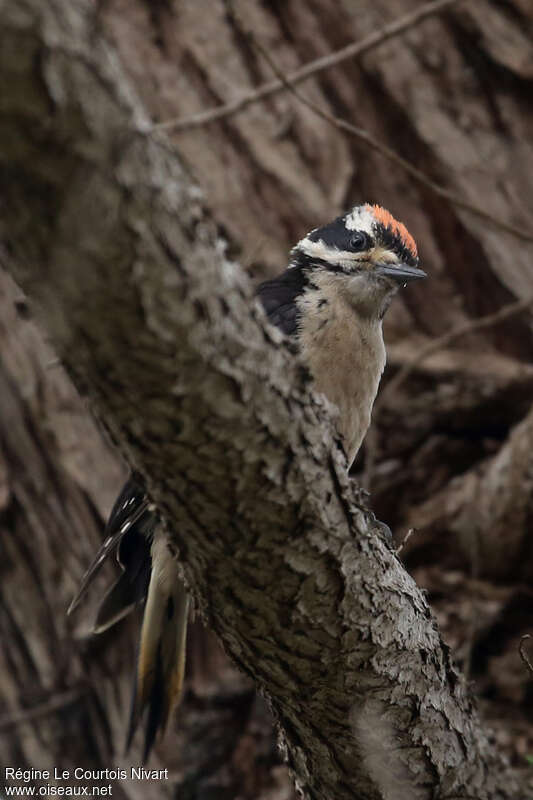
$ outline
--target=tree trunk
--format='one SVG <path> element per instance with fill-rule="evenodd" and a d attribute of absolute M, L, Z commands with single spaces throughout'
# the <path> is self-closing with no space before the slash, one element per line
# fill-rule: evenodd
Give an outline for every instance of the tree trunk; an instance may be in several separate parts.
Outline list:
<path fill-rule="evenodd" d="M 169 520 L 199 606 L 232 655 L 267 693 L 281 726 L 293 772 L 310 797 L 429 797 L 438 785 L 442 796 L 523 797 L 490 751 L 429 618 L 425 602 L 384 545 L 371 518 L 354 501 L 337 457 L 333 458 L 327 409 L 309 395 L 290 354 L 250 313 L 249 286 L 221 256 L 221 234 L 199 203 L 197 189 L 167 143 L 145 133 L 149 120 L 99 31 L 106 28 L 151 116 L 187 115 L 226 97 L 230 88 L 270 77 L 241 27 L 253 27 L 287 70 L 369 31 L 380 20 L 374 4 L 354 18 L 340 5 L 289 3 L 273 11 L 257 3 L 242 4 L 239 18 L 230 4 L 151 4 L 110 2 L 85 16 L 77 4 L 14 4 L 3 0 L 0 40 L 0 155 L 7 201 L 0 229 L 5 261 L 39 307 L 64 362 L 126 454 L 145 474 Z M 128 661 L 121 648 L 88 642 L 69 629 L 62 613 L 99 537 L 94 508 L 110 508 L 110 486 L 118 486 L 122 469 L 89 425 L 60 371 L 42 369 L 30 361 L 31 401 L 12 384 L 25 374 L 20 364 L 4 373 L 6 512 L 10 530 L 2 624 L 7 647 L 1 676 L 9 713 L 29 704 L 49 713 L 7 735 L 11 763 L 37 765 L 44 752 L 59 762 L 105 764 L 121 737 Z M 360 199 L 383 201 L 406 220 L 436 272 L 432 288 L 415 287 L 391 315 L 387 333 L 402 364 L 425 338 L 533 289 L 526 247 L 395 174 L 376 156 L 360 151 L 283 94 L 211 128 L 180 133 L 175 141 L 243 261 L 256 271 L 281 268 L 288 248 L 306 229 Z M 363 64 L 336 67 L 303 88 L 310 96 L 346 115 L 355 108 L 361 120 L 438 179 L 451 174 L 455 189 L 508 221 L 524 224 L 527 119 L 518 113 L 528 66 L 518 55 L 527 47 L 519 5 L 484 13 L 472 3 L 442 21 L 433 20 L 366 56 Z M 485 442 L 497 409 L 500 441 L 524 414 L 531 399 L 531 327 L 524 314 L 451 353 L 452 369 L 427 361 L 405 386 L 403 402 L 382 408 L 378 422 L 376 502 L 389 510 L 399 480 L 380 466 L 409 455 L 415 466 L 399 475 L 403 491 L 391 518 L 400 524 L 428 492 L 445 492 L 457 462 L 473 466 L 487 455 Z M 432 471 L 431 431 L 454 432 L 459 413 L 477 427 L 477 447 L 461 441 L 442 459 L 429 487 L 412 476 Z M 65 395 L 73 446 L 64 448 L 63 420 L 39 420 L 39 402 L 53 418 L 48 392 Z M 249 756 L 225 750 L 224 757 L 250 778 Z M 117 784 L 127 794 L 161 792 L 160 785 Z M 91 733 L 80 752 L 75 736 L 84 718 Z M 238 790 L 257 798 L 276 773 L 270 772 L 263 785 Z M 481 377 L 473 367 L 483 355 L 494 369 Z M 250 720 L 248 688 L 241 686 L 243 716 Z M 472 81 L 500 77 L 474 93 Z M 495 150 L 502 161 L 485 165 L 483 159 Z M 13 602 L 22 581 L 24 604 Z M 242 751 L 251 736 L 240 727 Z"/>

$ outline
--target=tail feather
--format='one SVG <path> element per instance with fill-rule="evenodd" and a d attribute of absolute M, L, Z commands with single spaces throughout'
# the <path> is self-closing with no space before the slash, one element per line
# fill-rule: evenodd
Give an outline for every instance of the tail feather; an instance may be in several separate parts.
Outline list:
<path fill-rule="evenodd" d="M 163 538 L 156 533 L 152 546 L 152 570 L 142 625 L 137 661 L 137 668 L 126 747 L 128 749 L 143 713 L 147 710 L 145 733 L 144 756 L 146 760 L 158 734 L 164 732 L 171 712 L 181 698 L 184 676 L 189 599 L 175 562 Z"/>
<path fill-rule="evenodd" d="M 127 750 L 142 717 L 146 713 L 144 749 L 144 762 L 148 759 L 152 747 L 158 735 L 164 732 L 171 712 L 181 698 L 184 677 L 186 642 L 189 600 L 176 563 L 158 526 L 158 513 L 150 504 L 139 477 L 132 475 L 116 501 L 106 526 L 104 542 L 83 578 L 78 592 L 67 613 L 72 613 L 86 594 L 94 578 L 109 555 L 114 553 L 123 572 L 111 587 L 102 600 L 93 629 L 95 633 L 103 632 L 128 614 L 134 607 L 144 603 L 145 607 L 137 656 L 137 666 L 132 695 L 131 711 L 127 739 Z"/>

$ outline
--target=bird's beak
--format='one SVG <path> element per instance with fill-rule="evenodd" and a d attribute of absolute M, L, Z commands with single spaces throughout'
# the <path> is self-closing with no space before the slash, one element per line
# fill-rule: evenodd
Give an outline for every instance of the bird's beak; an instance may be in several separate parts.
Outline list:
<path fill-rule="evenodd" d="M 390 278 L 400 284 L 402 284 L 419 279 L 426 278 L 427 274 L 422 270 L 403 263 L 390 264 L 378 263 L 375 267 L 375 272 L 380 275 Z"/>

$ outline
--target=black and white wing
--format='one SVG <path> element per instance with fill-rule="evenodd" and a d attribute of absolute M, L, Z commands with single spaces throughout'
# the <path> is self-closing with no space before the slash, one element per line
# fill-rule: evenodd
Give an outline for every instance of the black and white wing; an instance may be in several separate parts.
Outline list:
<path fill-rule="evenodd" d="M 270 323 L 277 327 L 285 334 L 293 337 L 297 331 L 299 313 L 297 299 L 301 295 L 306 283 L 305 277 L 298 268 L 289 268 L 283 273 L 277 277 L 261 284 L 257 290 L 257 294 L 264 308 Z"/>
<path fill-rule="evenodd" d="M 69 614 L 78 606 L 104 562 L 111 554 L 115 554 L 121 570 L 120 575 L 105 595 L 99 607 L 93 631 L 99 633 L 106 630 L 128 614 L 135 606 L 145 606 L 137 657 L 130 720 L 127 736 L 128 748 L 140 720 L 146 710 L 145 738 L 143 760 L 147 759 L 158 734 L 164 731 L 171 712 L 181 699 L 185 667 L 185 650 L 189 600 L 176 564 L 158 527 L 159 515 L 149 500 L 139 478 L 132 474 L 122 490 L 112 510 L 106 526 L 104 541 L 83 578 L 80 588 L 69 609 Z"/>
<path fill-rule="evenodd" d="M 79 589 L 68 610 L 69 615 L 75 610 L 86 595 L 93 580 L 108 557 L 114 553 L 121 567 L 121 575 L 105 596 L 101 604 L 95 626 L 95 631 L 102 631 L 127 614 L 145 596 L 150 566 L 150 538 L 158 518 L 155 510 L 150 508 L 148 499 L 141 483 L 135 476 L 131 475 L 115 502 L 106 525 L 103 542 L 83 577 Z"/>

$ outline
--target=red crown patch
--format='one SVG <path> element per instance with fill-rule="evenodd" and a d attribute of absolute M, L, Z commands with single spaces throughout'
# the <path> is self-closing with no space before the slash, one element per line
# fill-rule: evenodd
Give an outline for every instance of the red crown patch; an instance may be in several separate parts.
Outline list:
<path fill-rule="evenodd" d="M 417 248 L 415 241 L 403 223 L 399 222 L 385 209 L 378 205 L 371 205 L 367 204 L 367 208 L 371 211 L 377 221 L 390 230 L 401 239 L 402 243 L 408 250 L 415 259 L 418 255 Z"/>

